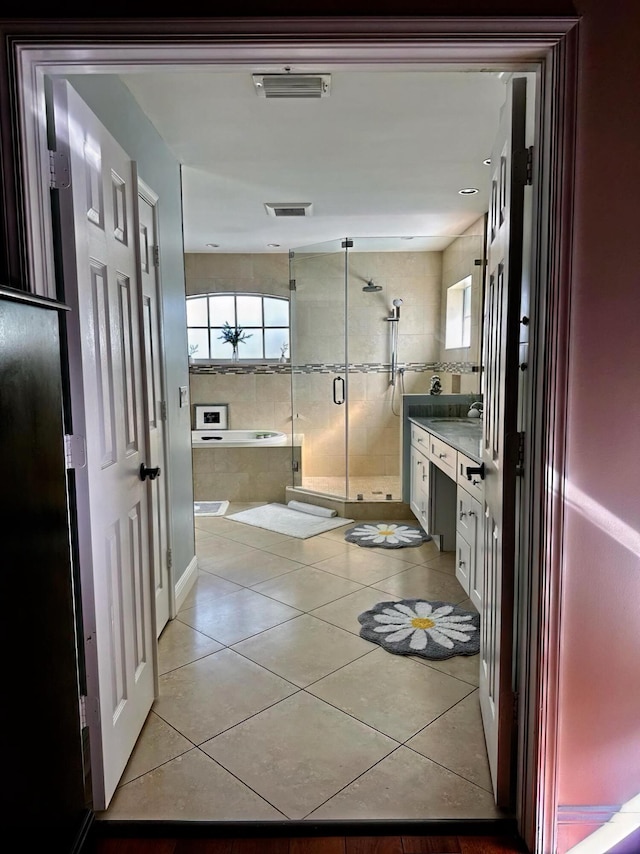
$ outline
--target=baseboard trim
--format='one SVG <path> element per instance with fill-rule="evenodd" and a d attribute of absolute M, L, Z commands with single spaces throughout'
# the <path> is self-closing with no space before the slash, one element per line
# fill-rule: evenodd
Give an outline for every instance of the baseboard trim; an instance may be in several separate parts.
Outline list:
<path fill-rule="evenodd" d="M 175 608 L 176 614 L 180 610 L 193 586 L 197 578 L 198 568 L 197 557 L 194 556 L 181 576 L 175 588 Z"/>

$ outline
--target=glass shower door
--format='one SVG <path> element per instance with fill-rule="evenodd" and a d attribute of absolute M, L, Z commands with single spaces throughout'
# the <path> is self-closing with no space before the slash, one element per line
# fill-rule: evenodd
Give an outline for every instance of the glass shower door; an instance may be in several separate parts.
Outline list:
<path fill-rule="evenodd" d="M 301 444 L 301 470 L 296 481 L 302 488 L 327 495 L 343 497 L 347 495 L 347 401 L 348 391 L 346 324 L 346 269 L 345 250 L 342 239 L 296 249 L 290 253 L 291 317 L 292 430 L 296 444 Z"/>

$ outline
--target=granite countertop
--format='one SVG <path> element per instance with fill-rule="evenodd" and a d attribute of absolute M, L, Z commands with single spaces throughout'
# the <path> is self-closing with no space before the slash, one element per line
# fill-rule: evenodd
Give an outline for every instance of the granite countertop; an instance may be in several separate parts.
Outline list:
<path fill-rule="evenodd" d="M 409 421 L 427 430 L 478 463 L 482 461 L 481 451 L 482 437 L 482 420 L 477 418 L 452 418 L 409 416 Z"/>

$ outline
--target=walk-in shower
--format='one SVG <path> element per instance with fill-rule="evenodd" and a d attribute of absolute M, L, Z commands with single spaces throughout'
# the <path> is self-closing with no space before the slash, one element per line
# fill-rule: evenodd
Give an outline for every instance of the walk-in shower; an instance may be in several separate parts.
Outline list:
<path fill-rule="evenodd" d="M 482 239 L 476 235 L 468 238 L 459 235 L 434 238 L 343 238 L 290 251 L 289 267 L 291 296 L 291 430 L 302 447 L 301 472 L 295 473 L 299 488 L 348 500 L 381 501 L 402 501 L 401 463 L 402 399 L 404 393 L 428 394 L 431 374 L 441 369 L 443 316 L 443 250 L 458 240 L 469 241 L 469 252 L 456 249 L 455 258 L 482 256 Z"/>

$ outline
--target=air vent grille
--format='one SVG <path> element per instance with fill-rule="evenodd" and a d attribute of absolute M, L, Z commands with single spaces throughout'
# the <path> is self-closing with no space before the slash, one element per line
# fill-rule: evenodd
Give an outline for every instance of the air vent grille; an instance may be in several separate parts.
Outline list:
<path fill-rule="evenodd" d="M 309 217 L 312 213 L 312 203 L 265 203 L 265 208 L 269 216 L 280 217 Z"/>
<path fill-rule="evenodd" d="M 262 97 L 269 98 L 318 98 L 327 97 L 330 93 L 331 74 L 270 74 L 260 75 L 255 73 L 252 77 L 257 94 Z"/>

